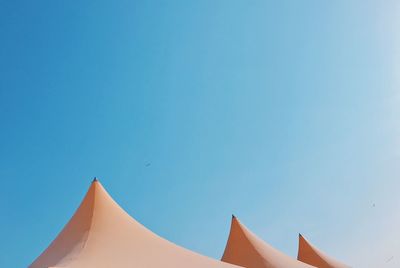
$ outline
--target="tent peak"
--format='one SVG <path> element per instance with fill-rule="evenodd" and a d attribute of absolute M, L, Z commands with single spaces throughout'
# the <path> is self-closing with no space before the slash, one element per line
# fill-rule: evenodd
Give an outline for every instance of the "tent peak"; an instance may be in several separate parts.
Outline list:
<path fill-rule="evenodd" d="M 169 242 L 150 231 L 125 212 L 112 198 L 95 177 L 79 207 L 61 232 L 43 253 L 31 264 L 28 268 L 62 268 L 80 268 L 87 267 L 106 268 L 113 267 L 184 268 L 188 267 L 193 268 L 240 268 L 205 257 Z"/>
<path fill-rule="evenodd" d="M 97 182 L 98 182 L 98 181 L 97 177 L 93 177 L 95 178 L 92 180 L 92 183 Z"/>
<path fill-rule="evenodd" d="M 281 252 L 262 240 L 253 233 L 235 217 L 233 217 L 230 231 L 224 253 L 221 259 L 222 261 L 237 265 L 244 267 L 259 268 L 275 268 L 279 267 L 292 268 L 312 268 L 312 266 L 305 264 L 290 257 Z"/>
<path fill-rule="evenodd" d="M 316 267 L 320 267 L 343 268 L 348 268 L 350 267 L 337 260 L 332 258 L 325 253 L 320 250 L 313 245 L 303 236 L 300 233 L 299 236 L 298 259 L 298 260 Z"/>

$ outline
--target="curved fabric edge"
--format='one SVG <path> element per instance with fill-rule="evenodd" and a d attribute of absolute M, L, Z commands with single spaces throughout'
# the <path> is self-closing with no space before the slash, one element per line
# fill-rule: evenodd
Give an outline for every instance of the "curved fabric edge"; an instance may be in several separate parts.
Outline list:
<path fill-rule="evenodd" d="M 281 252 L 259 238 L 248 229 L 233 215 L 232 219 L 230 232 L 224 253 L 221 259 L 222 261 L 237 265 L 243 266 L 249 268 L 312 268 L 313 266 L 303 263 Z"/>
<path fill-rule="evenodd" d="M 100 268 L 120 267 L 173 268 L 233 268 L 237 267 L 199 254 L 179 246 L 157 235 L 146 228 L 130 216 L 115 202 L 98 181 L 94 180 L 79 207 L 70 220 L 45 251 L 32 263 L 28 268 L 47 268 L 51 267 L 76 268 L 84 268 L 93 267 Z"/>
<path fill-rule="evenodd" d="M 308 241 L 303 235 L 299 234 L 298 260 L 303 262 L 314 266 L 320 268 L 350 268 L 350 267 L 331 257 L 317 248 Z"/>

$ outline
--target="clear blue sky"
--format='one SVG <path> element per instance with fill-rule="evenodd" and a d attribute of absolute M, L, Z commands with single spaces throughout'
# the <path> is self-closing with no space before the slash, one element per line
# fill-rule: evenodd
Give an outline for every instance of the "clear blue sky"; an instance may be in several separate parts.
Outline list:
<path fill-rule="evenodd" d="M 296 256 L 298 231 L 326 251 L 357 267 L 400 267 L 400 258 L 399 133 L 399 19 L 400 9 L 395 0 L 291 1 L 248 0 L 160 1 L 0 1 L 0 238 L 0 267 L 26 267 L 50 243 L 77 208 L 93 177 L 97 176 L 116 201 L 134 217 L 156 233 L 178 244 L 212 257 L 220 258 L 225 245 L 232 213 L 257 234 L 291 256 Z"/>

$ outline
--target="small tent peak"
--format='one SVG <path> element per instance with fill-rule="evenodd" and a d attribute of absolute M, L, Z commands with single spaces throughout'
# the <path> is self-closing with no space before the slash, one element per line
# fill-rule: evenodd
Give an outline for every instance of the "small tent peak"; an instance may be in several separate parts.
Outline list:
<path fill-rule="evenodd" d="M 290 267 L 291 268 L 311 268 L 313 267 L 296 260 L 286 255 L 262 240 L 253 233 L 235 217 L 233 217 L 231 228 L 222 259 L 223 261 L 243 267 L 264 268 Z"/>
<path fill-rule="evenodd" d="M 344 268 L 350 268 L 348 266 L 335 259 L 334 259 L 323 252 L 310 243 L 305 237 L 300 234 L 299 235 L 298 260 L 305 263 L 312 265 L 316 267 L 321 267 Z"/>
<path fill-rule="evenodd" d="M 232 215 L 231 223 L 232 227 L 234 225 L 240 225 L 240 222 L 238 218 L 233 213 Z"/>
<path fill-rule="evenodd" d="M 95 178 L 92 180 L 92 183 L 97 182 L 98 182 L 98 181 L 97 177 L 93 177 Z"/>
<path fill-rule="evenodd" d="M 232 222 L 240 222 L 238 217 L 236 215 L 232 214 Z"/>

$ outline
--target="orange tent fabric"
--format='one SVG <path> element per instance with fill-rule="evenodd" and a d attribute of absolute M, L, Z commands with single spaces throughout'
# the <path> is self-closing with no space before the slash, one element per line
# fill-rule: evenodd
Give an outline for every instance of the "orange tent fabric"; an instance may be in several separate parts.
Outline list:
<path fill-rule="evenodd" d="M 299 237 L 298 260 L 309 264 L 319 268 L 348 268 L 350 267 L 330 257 L 318 249 L 309 242 L 300 234 Z"/>
<path fill-rule="evenodd" d="M 109 268 L 113 267 L 150 268 L 203 268 L 207 267 L 214 268 L 233 268 L 238 267 L 203 256 L 178 246 L 156 235 L 129 216 L 109 195 L 96 179 L 91 185 L 81 204 L 71 219 L 61 232 L 45 251 L 31 264 L 28 268 L 55 268 L 59 267 L 68 268 Z"/>
<path fill-rule="evenodd" d="M 250 268 L 312 268 L 313 266 L 308 265 L 288 256 L 274 248 L 260 239 L 243 225 L 239 221 L 234 215 L 232 218 L 231 228 L 225 251 L 222 258 L 222 261 Z"/>

